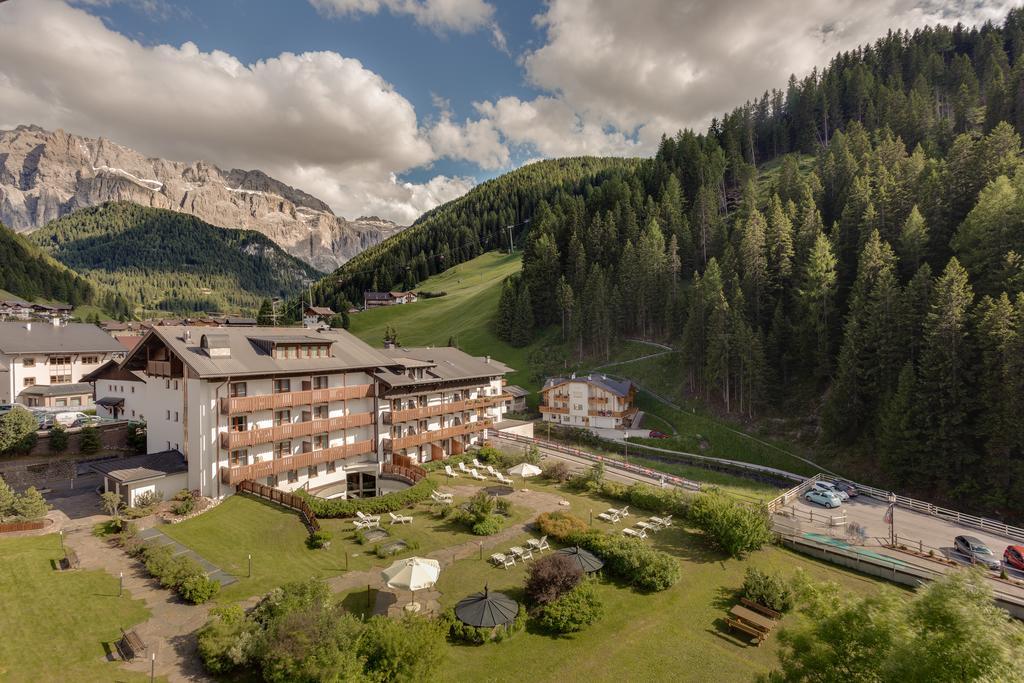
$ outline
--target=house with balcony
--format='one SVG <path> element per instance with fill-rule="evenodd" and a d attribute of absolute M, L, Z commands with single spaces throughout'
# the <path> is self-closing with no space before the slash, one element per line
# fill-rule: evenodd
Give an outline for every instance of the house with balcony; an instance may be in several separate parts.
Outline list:
<path fill-rule="evenodd" d="M 377 381 L 374 374 L 394 361 L 343 330 L 308 330 L 295 328 L 153 326 L 120 366 L 120 370 L 146 377 L 142 408 L 147 424 L 148 452 L 180 451 L 187 461 L 188 487 L 214 499 L 229 496 L 240 482 L 248 480 L 289 491 L 301 488 L 314 492 L 329 486 L 336 496 L 358 497 L 377 495 L 381 445 L 377 421 Z"/>
<path fill-rule="evenodd" d="M 390 306 L 416 302 L 418 298 L 415 292 L 411 291 L 402 292 L 392 291 L 382 292 L 364 291 L 364 310 L 384 306 Z"/>
<path fill-rule="evenodd" d="M 28 406 L 59 410 L 88 408 L 92 406 L 92 392 L 84 377 L 110 360 L 123 358 L 125 351 L 124 347 L 95 325 L 63 322 L 58 318 L 44 322 L 34 321 L 0 322 L 0 404 L 18 402 Z"/>
<path fill-rule="evenodd" d="M 470 445 L 480 443 L 504 414 L 509 397 L 503 392 L 504 376 L 511 368 L 489 357 L 474 357 L 458 349 L 449 347 L 425 348 L 397 348 L 385 348 L 382 353 L 390 358 L 392 365 L 377 372 L 384 459 L 397 466 L 412 465 L 463 453 Z"/>
<path fill-rule="evenodd" d="M 549 378 L 541 390 L 541 402 L 539 409 L 545 421 L 574 427 L 623 429 L 630 426 L 636 413 L 635 402 L 636 389 L 632 382 L 614 380 L 598 373 L 591 375 Z"/>

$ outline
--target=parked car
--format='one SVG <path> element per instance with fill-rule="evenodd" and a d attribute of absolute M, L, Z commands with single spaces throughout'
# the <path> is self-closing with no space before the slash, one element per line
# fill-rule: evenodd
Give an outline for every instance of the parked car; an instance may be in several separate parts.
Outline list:
<path fill-rule="evenodd" d="M 1004 550 L 1003 559 L 1004 564 L 1013 568 L 1024 571 L 1024 546 L 1020 545 L 1016 545 L 1014 546 L 1009 546 Z"/>
<path fill-rule="evenodd" d="M 995 570 L 1000 568 L 1001 564 L 999 560 L 989 548 L 977 538 L 972 536 L 961 535 L 954 538 L 954 546 L 955 550 L 969 559 L 972 564 L 984 564 L 987 568 Z"/>
<path fill-rule="evenodd" d="M 833 483 L 819 480 L 815 482 L 814 487 L 815 489 L 832 493 L 839 497 L 842 501 L 849 500 L 849 494 L 843 491 Z"/>
<path fill-rule="evenodd" d="M 811 503 L 816 503 L 830 509 L 841 507 L 842 499 L 836 492 L 815 488 L 810 488 L 804 495 L 805 500 Z"/>
<path fill-rule="evenodd" d="M 834 484 L 836 488 L 845 493 L 851 498 L 858 496 L 857 490 L 853 483 L 845 480 L 837 480 Z"/>
<path fill-rule="evenodd" d="M 649 434 L 649 438 L 664 439 L 669 438 L 669 435 L 659 431 L 655 430 L 651 430 Z"/>

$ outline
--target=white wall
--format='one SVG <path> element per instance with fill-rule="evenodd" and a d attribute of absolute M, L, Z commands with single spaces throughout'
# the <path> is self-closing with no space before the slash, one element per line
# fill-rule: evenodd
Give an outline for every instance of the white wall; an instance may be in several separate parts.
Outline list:
<path fill-rule="evenodd" d="M 52 357 L 71 356 L 70 372 L 70 383 L 81 382 L 83 376 L 94 370 L 111 358 L 111 353 L 87 353 L 69 352 L 57 354 L 36 353 L 0 354 L 0 403 L 12 403 L 26 386 L 25 382 L 26 378 L 33 380 L 36 386 L 50 386 L 51 370 L 56 369 L 48 362 Z M 95 359 L 95 362 L 84 363 L 82 359 Z"/>

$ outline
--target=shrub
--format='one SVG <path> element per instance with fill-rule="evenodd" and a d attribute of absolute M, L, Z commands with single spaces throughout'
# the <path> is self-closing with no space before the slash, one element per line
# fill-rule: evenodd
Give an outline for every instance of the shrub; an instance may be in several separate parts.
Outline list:
<path fill-rule="evenodd" d="M 294 492 L 307 502 L 318 518 L 346 518 L 355 517 L 357 510 L 369 514 L 382 514 L 396 511 L 423 501 L 429 499 L 431 493 L 437 486 L 431 479 L 424 479 L 413 486 L 405 490 L 369 499 L 336 499 L 328 500 L 313 496 L 301 490 Z"/>
<path fill-rule="evenodd" d="M 127 445 L 137 454 L 142 454 L 146 452 L 147 448 L 147 428 L 145 423 L 133 423 L 129 423 L 127 437 Z"/>
<path fill-rule="evenodd" d="M 436 621 L 413 615 L 406 615 L 400 621 L 381 616 L 374 617 L 368 621 L 359 639 L 358 654 L 364 659 L 366 672 L 373 680 L 390 681 L 426 681 L 436 679 L 438 670 L 445 656 L 445 649 L 443 626 Z"/>
<path fill-rule="evenodd" d="M 210 620 L 198 631 L 198 652 L 208 672 L 217 675 L 226 674 L 250 664 L 253 657 L 252 647 L 255 640 L 256 628 L 255 624 L 247 619 L 244 611 L 239 604 L 212 609 Z"/>
<path fill-rule="evenodd" d="M 512 510 L 512 506 L 511 501 L 503 498 L 498 498 L 495 503 L 495 508 L 497 513 L 507 517 L 511 516 Z"/>
<path fill-rule="evenodd" d="M 542 476 L 547 479 L 555 481 L 559 483 L 563 483 L 569 480 L 572 475 L 570 470 L 565 462 L 559 460 L 548 462 L 542 469 Z"/>
<path fill-rule="evenodd" d="M 795 600 L 793 591 L 787 582 L 777 573 L 769 574 L 748 566 L 746 570 L 744 582 L 741 588 L 741 595 L 747 599 L 779 612 L 786 612 L 793 608 Z"/>
<path fill-rule="evenodd" d="M 154 577 L 160 579 L 167 572 L 172 560 L 172 554 L 169 548 L 162 546 L 148 546 L 143 549 L 142 557 L 147 571 Z"/>
<path fill-rule="evenodd" d="M 96 426 L 88 425 L 90 426 L 83 427 L 80 433 L 79 451 L 83 454 L 89 455 L 94 454 L 100 451 L 102 447 L 102 443 L 99 430 Z"/>
<path fill-rule="evenodd" d="M 480 536 L 486 536 L 494 534 L 500 531 L 503 525 L 503 521 L 501 517 L 497 515 L 487 515 L 487 516 L 473 523 L 471 527 L 472 534 Z"/>
<path fill-rule="evenodd" d="M 42 495 L 34 486 L 30 486 L 24 493 L 14 499 L 13 509 L 14 513 L 18 518 L 29 521 L 44 518 L 50 508 L 46 502 Z"/>
<path fill-rule="evenodd" d="M 17 453 L 27 452 L 35 444 L 36 432 L 39 428 L 38 420 L 29 410 L 22 406 L 16 404 L 10 411 L 0 417 L 0 453 L 6 452 Z"/>
<path fill-rule="evenodd" d="M 178 587 L 178 591 L 180 596 L 187 601 L 193 604 L 201 604 L 211 599 L 219 592 L 220 584 L 215 580 L 208 577 L 203 573 L 194 573 L 187 576 L 183 579 Z"/>
<path fill-rule="evenodd" d="M 191 492 L 187 489 L 181 489 L 174 495 L 173 500 L 178 501 L 192 500 L 193 496 Z"/>
<path fill-rule="evenodd" d="M 137 509 L 146 510 L 159 504 L 163 499 L 163 493 L 156 491 L 148 491 L 136 496 L 134 505 Z"/>
<path fill-rule="evenodd" d="M 742 557 L 751 551 L 759 549 L 772 539 L 769 516 L 763 509 L 756 509 L 740 504 L 721 493 L 697 494 L 691 505 L 689 517 L 690 522 L 702 531 L 711 544 L 723 550 L 732 557 Z"/>
<path fill-rule="evenodd" d="M 311 533 L 307 540 L 307 546 L 312 549 L 320 549 L 326 547 L 331 540 L 332 536 L 330 532 L 322 529 Z"/>
<path fill-rule="evenodd" d="M 541 533 L 559 541 L 564 541 L 570 537 L 585 533 L 590 529 L 584 520 L 568 512 L 557 511 L 541 513 L 536 520 Z"/>
<path fill-rule="evenodd" d="M 54 424 L 50 431 L 49 442 L 49 449 L 51 452 L 58 453 L 65 451 L 67 449 L 69 438 L 66 428 L 62 425 L 58 424 Z"/>
<path fill-rule="evenodd" d="M 527 612 L 525 606 L 520 605 L 517 615 L 511 624 L 497 627 L 493 629 L 476 627 L 464 623 L 455 616 L 454 608 L 449 608 L 441 617 L 439 621 L 443 629 L 451 640 L 476 645 L 481 645 L 488 642 L 501 642 L 515 633 L 524 629 L 527 619 Z"/>
<path fill-rule="evenodd" d="M 481 446 L 476 452 L 475 457 L 481 462 L 497 466 L 504 466 L 505 462 L 505 455 L 499 450 L 491 446 Z"/>
<path fill-rule="evenodd" d="M 607 570 L 642 591 L 660 591 L 669 588 L 679 580 L 681 574 L 678 561 L 670 555 L 652 548 L 639 539 L 593 531 L 573 536 L 567 540 L 590 551 L 605 561 Z"/>
<path fill-rule="evenodd" d="M 594 581 L 585 581 L 572 590 L 553 602 L 546 605 L 540 609 L 537 616 L 539 625 L 549 632 L 562 634 L 581 631 L 587 626 L 597 621 L 602 615 L 603 607 L 597 595 Z"/>
<path fill-rule="evenodd" d="M 527 598 L 534 604 L 541 605 L 551 603 L 573 589 L 579 584 L 583 574 L 578 564 L 565 555 L 557 553 L 541 558 L 529 566 L 525 590 Z"/>

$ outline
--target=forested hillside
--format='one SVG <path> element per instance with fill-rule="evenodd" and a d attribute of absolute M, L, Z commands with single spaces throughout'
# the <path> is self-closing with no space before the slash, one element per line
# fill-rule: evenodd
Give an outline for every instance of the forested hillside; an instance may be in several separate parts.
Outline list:
<path fill-rule="evenodd" d="M 54 300 L 76 306 L 93 302 L 97 291 L 86 281 L 50 258 L 37 247 L 0 223 L 0 288 L 29 301 L 41 299 Z"/>
<path fill-rule="evenodd" d="M 347 302 L 361 302 L 364 290 L 409 289 L 428 277 L 473 258 L 486 251 L 508 245 L 508 226 L 513 226 L 513 238 L 518 241 L 525 230 L 526 223 L 541 200 L 552 196 L 558 190 L 577 192 L 597 178 L 628 172 L 641 162 L 633 159 L 580 157 L 559 159 L 534 163 L 477 186 L 464 196 L 440 206 L 420 217 L 413 226 L 356 256 L 318 284 L 314 290 L 314 298 L 320 303 L 342 310 Z"/>
<path fill-rule="evenodd" d="M 190 215 L 143 207 L 129 202 L 117 202 L 80 210 L 48 224 L 32 234 L 32 239 L 60 261 L 99 284 L 115 290 L 125 298 L 133 309 L 180 312 L 255 311 L 261 297 L 295 295 L 321 274 L 305 263 L 287 254 L 261 233 L 214 227 Z"/>
<path fill-rule="evenodd" d="M 1021 12 L 1012 12 L 1003 28 L 938 28 L 889 36 L 868 47 L 837 57 L 827 69 L 731 112 L 701 136 L 688 131 L 663 140 L 657 155 L 631 175 L 607 180 L 577 196 L 563 194 L 536 210 L 527 241 L 522 276 L 509 279 L 499 305 L 497 331 L 516 344 L 530 340 L 530 329 L 559 324 L 581 353 L 607 354 L 615 340 L 630 334 L 670 340 L 681 350 L 678 380 L 723 411 L 750 416 L 784 412 L 814 416 L 822 427 L 818 447 L 840 453 L 847 466 L 903 490 L 965 507 L 1020 519 L 1024 496 L 1024 193 L 1020 132 L 1024 117 Z M 760 171 L 753 166 L 787 154 Z"/>

